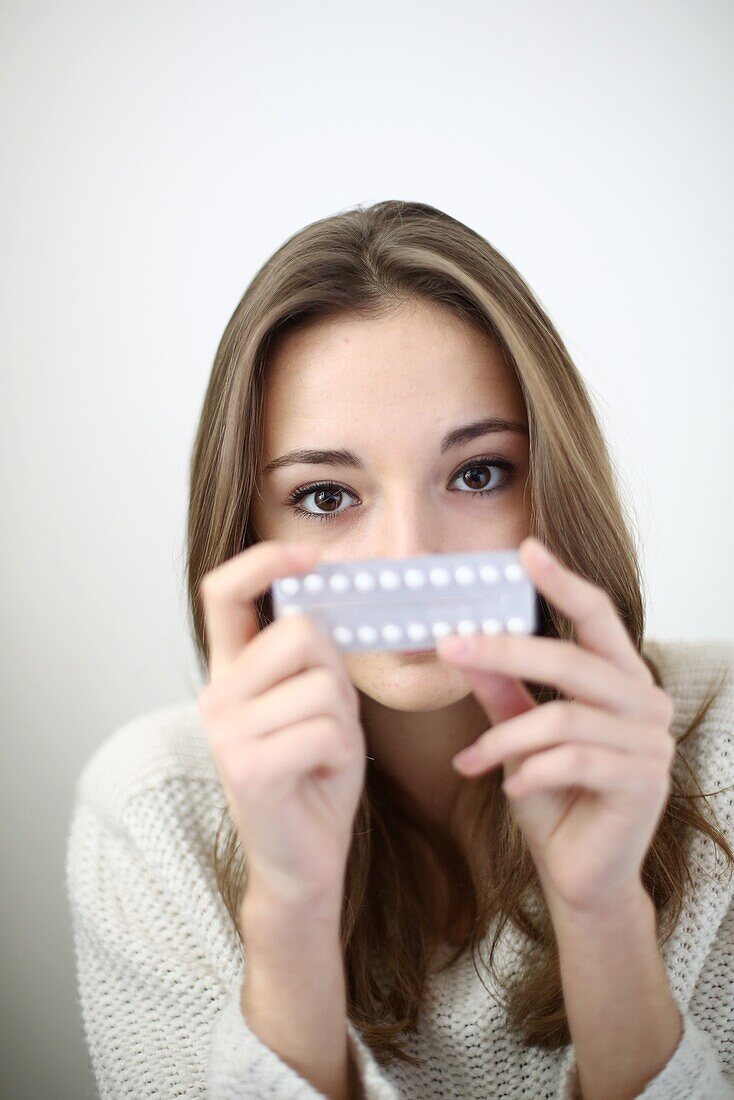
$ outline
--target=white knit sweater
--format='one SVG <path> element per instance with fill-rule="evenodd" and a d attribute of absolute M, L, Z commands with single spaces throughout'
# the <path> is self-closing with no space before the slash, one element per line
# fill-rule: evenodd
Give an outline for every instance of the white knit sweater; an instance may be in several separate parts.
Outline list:
<path fill-rule="evenodd" d="M 81 1011 L 92 1064 L 101 1098 L 208 1097 L 212 1100 L 315 1099 L 322 1096 L 250 1030 L 239 1008 L 243 966 L 237 938 L 216 886 L 210 857 L 214 836 L 225 801 L 194 700 L 134 718 L 109 735 L 88 760 L 79 778 L 68 839 L 67 886 L 73 924 Z M 395 1060 L 383 1069 L 349 1021 L 346 1029 L 367 1100 L 407 1098 L 565 1100 L 580 1097 L 573 1043 L 556 1052 L 524 1048 L 506 1028 L 498 1004 L 477 977 L 468 951 L 452 969 L 429 980 L 433 1001 L 422 1016 L 421 1031 L 404 1047 L 425 1061 L 420 1068 Z M 661 949 L 671 989 L 683 1017 L 683 1036 L 668 1063 L 639 1095 L 646 1100 L 732 1100 L 734 1096 L 734 876 L 727 875 L 721 851 L 698 833 L 693 841 L 695 894 L 689 895 L 674 934 Z M 648 642 L 645 647 L 660 663 L 665 686 L 676 704 L 673 732 L 679 736 L 714 674 L 724 666 L 734 670 L 734 642 Z M 689 738 L 683 749 L 697 771 L 704 794 L 734 783 L 734 683 L 731 675 L 697 738 Z M 709 799 L 729 842 L 734 847 L 734 790 Z"/>

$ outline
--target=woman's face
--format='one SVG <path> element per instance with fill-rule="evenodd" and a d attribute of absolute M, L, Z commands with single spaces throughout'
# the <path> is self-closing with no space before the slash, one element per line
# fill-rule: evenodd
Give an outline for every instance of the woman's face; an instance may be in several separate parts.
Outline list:
<path fill-rule="evenodd" d="M 439 306 L 413 302 L 382 319 L 338 319 L 286 334 L 272 352 L 266 382 L 263 438 L 251 519 L 255 534 L 263 540 L 280 539 L 317 543 L 326 561 L 514 548 L 530 533 L 527 420 L 522 393 L 497 347 Z M 467 683 L 459 670 L 445 665 L 432 650 L 414 656 L 395 651 L 342 654 L 352 683 L 368 696 L 390 709 L 424 711 L 446 707 L 468 694 Z M 483 432 L 444 448 L 442 440 L 458 428 L 491 416 L 525 425 L 525 431 Z M 307 456 L 267 469 L 276 460 L 295 450 L 349 452 L 351 456 L 307 462 Z M 297 501 L 301 488 L 311 486 Z"/>

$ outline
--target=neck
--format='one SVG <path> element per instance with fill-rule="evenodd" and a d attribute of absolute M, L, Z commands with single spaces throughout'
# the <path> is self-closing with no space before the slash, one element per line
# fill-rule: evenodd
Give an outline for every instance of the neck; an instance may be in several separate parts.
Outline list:
<path fill-rule="evenodd" d="M 471 693 L 445 708 L 424 712 L 399 711 L 386 707 L 360 692 L 360 714 L 370 756 L 382 772 L 407 794 L 431 822 L 442 829 L 448 829 L 448 811 L 451 798 L 468 781 L 453 769 L 451 762 L 454 755 L 473 741 L 489 724 L 487 716 Z"/>

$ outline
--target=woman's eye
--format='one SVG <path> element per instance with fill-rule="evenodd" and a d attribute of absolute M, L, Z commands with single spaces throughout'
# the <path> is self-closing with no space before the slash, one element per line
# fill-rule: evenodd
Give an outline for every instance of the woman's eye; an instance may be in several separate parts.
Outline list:
<path fill-rule="evenodd" d="M 483 495 L 497 491 L 506 484 L 510 477 L 506 477 L 497 485 L 497 476 L 489 477 L 484 471 L 494 468 L 503 468 L 507 470 L 510 464 L 505 462 L 501 463 L 476 462 L 462 468 L 457 477 L 464 479 L 462 487 L 459 491 L 465 491 L 470 492 L 474 495 Z"/>
<path fill-rule="evenodd" d="M 294 501 L 299 501 L 308 496 L 313 496 L 316 507 L 326 506 L 327 512 L 311 511 L 297 506 L 294 510 L 297 514 L 322 520 L 334 518 L 342 513 L 334 510 L 338 504 L 338 499 L 345 494 L 352 495 L 349 491 L 339 485 L 323 484 L 313 489 L 305 488 L 296 492 L 302 494 L 293 496 Z"/>
<path fill-rule="evenodd" d="M 486 459 L 473 461 L 464 465 L 451 480 L 463 479 L 462 488 L 451 490 L 474 496 L 486 496 L 502 491 L 509 485 L 517 469 L 516 464 L 505 459 Z M 348 509 L 337 510 L 340 500 L 344 495 L 353 496 L 351 492 L 338 484 L 331 482 L 323 482 L 304 486 L 293 491 L 286 503 L 299 515 L 325 520 L 336 518 Z M 294 505 L 310 496 L 314 496 L 314 505 L 317 510 L 313 511 Z M 500 479 L 484 472 L 494 468 L 503 470 L 505 476 Z M 326 511 L 319 510 L 325 507 Z"/>

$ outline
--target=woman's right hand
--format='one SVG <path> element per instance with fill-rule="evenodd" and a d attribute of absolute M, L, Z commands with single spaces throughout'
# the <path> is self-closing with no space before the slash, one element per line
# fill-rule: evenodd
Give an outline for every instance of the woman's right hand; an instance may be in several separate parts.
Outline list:
<path fill-rule="evenodd" d="M 209 681 L 198 695 L 198 708 L 247 861 L 248 887 L 291 902 L 313 901 L 342 892 L 354 816 L 362 790 L 366 763 L 366 744 L 359 717 L 359 700 L 338 648 L 306 614 L 281 617 L 259 631 L 252 600 L 266 590 L 275 578 L 308 572 L 318 562 L 318 547 L 309 558 L 296 559 L 291 542 L 264 541 L 254 544 L 205 575 L 200 586 L 209 652 Z"/>

